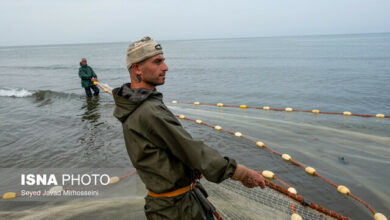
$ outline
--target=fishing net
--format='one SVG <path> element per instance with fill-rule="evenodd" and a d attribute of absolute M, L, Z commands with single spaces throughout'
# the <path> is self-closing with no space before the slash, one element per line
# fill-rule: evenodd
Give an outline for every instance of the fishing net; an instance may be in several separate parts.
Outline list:
<path fill-rule="evenodd" d="M 282 194 L 280 194 L 269 188 L 262 189 L 256 188 L 245 188 L 240 182 L 229 180 L 227 180 L 219 184 L 215 184 L 204 180 L 201 180 L 202 184 L 206 187 L 209 194 L 209 199 L 217 208 L 221 215 L 225 219 L 291 219 L 292 211 L 291 204 L 293 202 L 297 213 L 305 219 L 321 220 L 324 219 L 333 219 L 310 208 L 305 207 Z"/>

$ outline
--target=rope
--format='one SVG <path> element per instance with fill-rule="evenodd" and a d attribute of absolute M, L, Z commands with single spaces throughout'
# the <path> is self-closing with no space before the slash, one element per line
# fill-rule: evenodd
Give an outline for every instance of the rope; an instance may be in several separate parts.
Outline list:
<path fill-rule="evenodd" d="M 333 211 L 327 209 L 323 207 L 312 202 L 310 204 L 306 203 L 303 197 L 299 195 L 291 193 L 287 190 L 267 180 L 266 181 L 266 186 L 274 190 L 287 196 L 300 203 L 304 206 L 310 206 L 311 208 L 316 210 L 327 215 L 340 220 L 347 220 L 350 218 L 341 215 Z"/>
<path fill-rule="evenodd" d="M 112 95 L 112 88 L 107 85 L 108 84 L 101 83 L 98 81 L 94 81 L 90 80 L 95 84 L 93 85 L 96 85 L 100 88 L 105 92 L 111 95 Z"/>
<path fill-rule="evenodd" d="M 273 150 L 268 146 L 261 142 L 257 142 L 250 138 L 245 136 L 238 132 L 228 131 L 230 130 L 223 129 L 219 126 L 215 126 L 207 123 L 205 123 L 200 120 L 196 120 L 186 117 L 183 115 L 174 115 L 177 117 L 184 120 L 187 120 L 219 130 L 238 137 L 243 138 L 250 141 L 255 144 L 259 147 L 268 150 L 274 154 L 281 156 L 284 160 L 289 161 L 294 165 L 298 166 L 304 169 L 308 173 L 314 176 L 316 176 L 323 180 L 334 187 L 340 192 L 349 196 L 358 201 L 370 210 L 373 214 L 377 213 L 369 205 L 362 200 L 355 196 L 351 194 L 347 188 L 347 192 L 344 192 L 339 189 L 340 186 L 327 179 L 316 172 L 314 168 L 304 166 L 298 162 L 294 160 L 288 155 L 284 157 L 282 156 L 286 155 Z M 325 214 L 329 215 L 336 218 L 339 214 L 336 213 L 314 203 L 313 202 L 312 208 Z M 287 194 L 285 194 L 284 191 L 277 188 L 273 188 L 280 192 L 291 197 L 291 198 L 296 199 Z M 346 218 L 340 215 L 338 219 L 344 219 Z M 271 183 L 270 185 L 271 189 L 273 186 Z M 288 184 L 285 181 L 284 184 Z M 301 201 L 303 203 L 303 197 Z M 279 182 L 281 180 L 278 178 Z"/>
<path fill-rule="evenodd" d="M 174 104 L 190 104 L 201 105 L 210 106 L 225 107 L 238 108 L 247 109 L 245 108 L 252 109 L 256 109 L 268 111 L 268 110 L 275 111 L 297 112 L 311 113 L 316 114 L 322 114 L 341 115 L 348 116 L 367 117 L 388 118 L 390 118 L 390 115 L 378 114 L 374 115 L 370 114 L 354 114 L 350 112 L 346 111 L 341 113 L 339 112 L 324 112 L 317 110 L 319 109 L 307 110 L 302 110 L 290 108 L 272 108 L 268 106 L 260 107 L 256 106 L 236 105 L 224 105 L 223 103 L 213 104 L 208 103 L 192 102 L 194 103 L 186 102 L 179 102 L 175 100 L 171 102 Z"/>

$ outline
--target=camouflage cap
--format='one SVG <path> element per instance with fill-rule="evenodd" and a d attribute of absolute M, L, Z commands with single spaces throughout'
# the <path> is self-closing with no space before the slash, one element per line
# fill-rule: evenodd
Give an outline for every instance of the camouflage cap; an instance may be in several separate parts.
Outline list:
<path fill-rule="evenodd" d="M 130 69 L 131 65 L 142 61 L 158 54 L 162 54 L 163 53 L 161 45 L 157 43 L 149 37 L 145 36 L 140 40 L 134 42 L 130 44 L 128 48 L 126 53 L 126 57 L 127 69 Z"/>

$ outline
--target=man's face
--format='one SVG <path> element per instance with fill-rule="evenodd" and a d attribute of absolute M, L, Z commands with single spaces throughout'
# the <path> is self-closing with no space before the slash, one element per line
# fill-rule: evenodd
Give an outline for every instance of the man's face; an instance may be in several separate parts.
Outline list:
<path fill-rule="evenodd" d="M 142 78 L 145 83 L 147 83 L 151 84 L 155 86 L 164 84 L 165 80 L 165 75 L 168 70 L 168 68 L 166 64 L 165 63 L 165 59 L 163 55 L 159 54 L 150 58 L 149 58 L 143 62 L 141 68 L 143 77 Z"/>
<path fill-rule="evenodd" d="M 88 65 L 87 64 L 87 60 L 86 59 L 82 59 L 81 64 L 84 66 Z"/>

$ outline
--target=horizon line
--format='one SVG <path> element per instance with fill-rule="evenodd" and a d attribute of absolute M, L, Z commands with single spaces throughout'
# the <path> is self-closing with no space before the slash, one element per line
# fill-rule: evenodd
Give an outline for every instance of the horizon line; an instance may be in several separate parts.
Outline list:
<path fill-rule="evenodd" d="M 313 34 L 291 35 L 271 35 L 257 36 L 235 37 L 225 37 L 203 38 L 199 38 L 177 39 L 162 39 L 157 41 L 190 41 L 194 40 L 195 41 L 200 40 L 198 41 L 205 40 L 213 40 L 234 39 L 241 39 L 262 38 L 273 38 L 290 37 L 294 37 L 327 36 L 331 36 L 350 35 L 354 35 L 375 34 L 390 34 L 390 32 L 367 32 L 363 33 L 344 33 L 322 34 Z M 65 43 L 43 44 L 29 44 L 13 45 L 9 45 L 5 46 L 1 45 L 0 48 L 15 47 L 28 47 L 49 46 L 59 46 L 64 45 L 62 46 L 71 45 L 96 44 L 124 43 L 129 41 L 105 41 L 101 42 L 85 42 L 69 43 Z"/>

